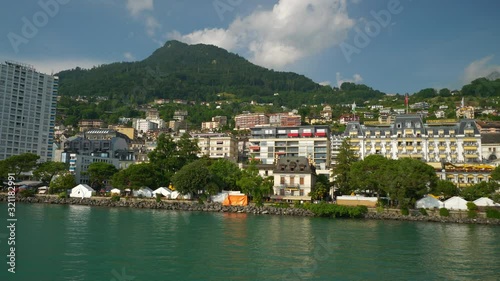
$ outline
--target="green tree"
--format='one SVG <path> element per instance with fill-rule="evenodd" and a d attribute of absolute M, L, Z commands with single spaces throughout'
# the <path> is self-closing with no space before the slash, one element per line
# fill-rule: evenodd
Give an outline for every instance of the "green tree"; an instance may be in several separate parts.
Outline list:
<path fill-rule="evenodd" d="M 391 162 L 390 171 L 391 169 L 390 180 L 386 180 L 386 185 L 383 187 L 392 200 L 397 200 L 400 207 L 406 207 L 422 197 L 424 195 L 428 193 L 435 188 L 438 178 L 433 167 L 419 160 L 410 158 L 403 158 Z"/>
<path fill-rule="evenodd" d="M 348 178 L 353 189 L 363 192 L 368 191 L 372 195 L 376 194 L 379 199 L 383 191 L 383 187 L 386 182 L 383 180 L 387 177 L 386 173 L 390 173 L 391 169 L 389 168 L 390 160 L 385 157 L 381 155 L 370 155 L 361 161 L 354 162 L 351 166 Z"/>
<path fill-rule="evenodd" d="M 201 159 L 190 163 L 181 168 L 172 178 L 172 182 L 176 190 L 183 194 L 196 194 L 200 190 L 206 191 L 208 185 L 211 181 L 211 176 L 205 159 Z"/>
<path fill-rule="evenodd" d="M 221 188 L 225 190 L 241 190 L 236 183 L 240 177 L 242 172 L 240 168 L 234 163 L 228 160 L 224 159 L 218 159 L 212 163 L 209 167 L 209 169 L 214 179 Z"/>
<path fill-rule="evenodd" d="M 181 137 L 176 143 L 177 147 L 177 153 L 179 169 L 185 165 L 194 161 L 198 159 L 197 155 L 200 151 L 197 140 L 192 140 L 190 139 L 190 135 L 188 133 L 184 133 Z"/>
<path fill-rule="evenodd" d="M 451 95 L 451 93 L 449 89 L 445 88 L 441 89 L 439 92 L 439 96 L 444 97 L 450 97 Z"/>
<path fill-rule="evenodd" d="M 321 182 L 316 182 L 310 194 L 309 193 L 309 197 L 310 195 L 312 200 L 321 200 L 325 199 L 328 195 L 328 190 L 325 184 Z"/>
<path fill-rule="evenodd" d="M 67 164 L 62 162 L 57 162 L 49 161 L 47 162 L 42 163 L 33 171 L 33 175 L 41 181 L 46 184 L 49 184 L 51 180 L 52 180 L 54 176 L 68 169 L 68 165 Z"/>
<path fill-rule="evenodd" d="M 438 181 L 434 190 L 432 191 L 437 195 L 439 195 L 448 198 L 459 195 L 460 190 L 459 189 L 453 182 L 446 180 L 438 180 Z"/>
<path fill-rule="evenodd" d="M 122 190 L 127 188 L 135 190 L 139 189 L 144 186 L 151 187 L 149 188 L 155 189 L 161 186 L 161 185 L 166 186 L 170 184 L 167 182 L 160 182 L 159 180 L 161 177 L 158 172 L 156 168 L 153 164 L 149 163 L 143 163 L 131 165 L 127 168 L 119 171 L 112 176 L 111 180 L 112 186 Z"/>
<path fill-rule="evenodd" d="M 0 178 L 6 178 L 9 173 L 15 174 L 14 175 L 17 180 L 21 174 L 29 172 L 34 170 L 40 157 L 38 155 L 31 153 L 22 153 L 24 154 L 16 155 L 12 156 L 4 160 L 0 161 Z"/>
<path fill-rule="evenodd" d="M 91 187 L 95 189 L 104 187 L 106 181 L 111 179 L 114 174 L 118 171 L 114 165 L 108 163 L 102 162 L 95 162 L 90 164 L 86 172 L 87 175 L 89 176 Z"/>
<path fill-rule="evenodd" d="M 259 175 L 258 170 L 256 163 L 252 161 L 247 168 L 243 170 L 241 176 L 236 183 L 240 188 L 242 192 L 252 197 L 257 206 L 262 206 L 264 197 L 272 193 L 272 188 L 274 184 L 274 181 L 272 177 L 268 177 L 264 179 Z"/>
<path fill-rule="evenodd" d="M 491 179 L 496 181 L 500 181 L 500 166 L 498 166 L 492 171 L 491 175 Z"/>
<path fill-rule="evenodd" d="M 337 193 L 344 194 L 349 194 L 354 190 L 349 184 L 349 175 L 350 169 L 352 164 L 358 160 L 358 158 L 351 149 L 351 146 L 348 139 L 344 139 L 340 148 L 338 156 L 336 165 L 332 168 L 332 173 L 334 180 L 334 185 Z"/>
<path fill-rule="evenodd" d="M 461 197 L 462 197 L 468 201 L 473 201 L 479 198 L 484 197 L 493 197 L 493 196 L 495 192 L 499 187 L 498 183 L 490 181 L 491 182 L 482 182 L 466 187 L 462 188 L 460 192 Z"/>
<path fill-rule="evenodd" d="M 75 176 L 68 172 L 66 173 L 57 175 L 50 183 L 49 188 L 49 193 L 56 193 L 63 192 L 74 187 L 75 185 Z"/>

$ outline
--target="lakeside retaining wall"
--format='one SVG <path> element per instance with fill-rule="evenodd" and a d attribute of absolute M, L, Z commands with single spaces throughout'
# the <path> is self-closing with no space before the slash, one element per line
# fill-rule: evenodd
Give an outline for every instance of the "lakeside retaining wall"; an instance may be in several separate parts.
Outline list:
<path fill-rule="evenodd" d="M 299 208 L 279 208 L 271 206 L 256 207 L 251 205 L 247 206 L 224 206 L 219 203 L 206 203 L 202 204 L 192 201 L 186 201 L 164 200 L 158 203 L 153 199 L 123 198 L 119 201 L 111 201 L 109 197 L 79 198 L 59 198 L 53 195 L 38 195 L 34 197 L 17 197 L 15 202 L 28 203 L 54 204 L 69 205 L 78 205 L 108 207 L 116 207 L 146 209 L 160 209 L 178 211 L 220 212 L 262 214 L 294 216 L 304 216 L 311 217 L 315 215 L 309 210 Z M 385 220 L 414 221 L 452 223 L 483 224 L 496 225 L 500 225 L 500 219 L 490 219 L 486 218 L 484 213 L 479 212 L 477 218 L 468 218 L 467 211 L 450 211 L 450 217 L 441 217 L 438 210 L 427 210 L 428 215 L 424 216 L 417 210 L 410 210 L 410 215 L 406 216 L 402 215 L 399 209 L 386 209 L 382 212 L 377 212 L 376 208 L 369 208 L 369 212 L 365 215 L 364 219 Z M 0 202 L 7 202 L 7 194 L 0 194 Z"/>

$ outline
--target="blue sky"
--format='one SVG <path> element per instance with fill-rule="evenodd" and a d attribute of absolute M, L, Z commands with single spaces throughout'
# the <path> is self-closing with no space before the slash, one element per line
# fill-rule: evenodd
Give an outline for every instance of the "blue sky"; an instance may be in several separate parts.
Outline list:
<path fill-rule="evenodd" d="M 345 81 L 363 83 L 387 93 L 411 93 L 427 87 L 457 89 L 474 79 L 500 70 L 500 1 L 494 0 L 418 0 L 173 0 L 52 0 L 26 1 L 10 1 L 9 8 L 0 10 L 0 59 L 18 61 L 31 64 L 41 71 L 49 73 L 79 66 L 86 68 L 109 62 L 143 60 L 168 40 L 174 39 L 189 43 L 205 43 L 217 45 L 243 56 L 256 64 L 277 70 L 293 71 L 307 76 L 315 81 L 336 86 Z"/>

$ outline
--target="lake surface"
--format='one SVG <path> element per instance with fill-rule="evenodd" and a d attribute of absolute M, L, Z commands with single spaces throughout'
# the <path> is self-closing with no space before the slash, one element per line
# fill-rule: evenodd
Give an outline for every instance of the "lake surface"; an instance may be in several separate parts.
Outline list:
<path fill-rule="evenodd" d="M 500 280 L 500 226 L 466 225 L 416 222 L 345 220 L 240 214 L 179 212 L 162 210 L 147 210 L 35 204 L 16 206 L 16 274 L 7 273 L 7 205 L 3 203 L 0 207 L 0 249 L 4 262 L 1 267 L 0 280 L 32 280 L 43 281 L 76 280 L 134 281 L 147 280 Z"/>

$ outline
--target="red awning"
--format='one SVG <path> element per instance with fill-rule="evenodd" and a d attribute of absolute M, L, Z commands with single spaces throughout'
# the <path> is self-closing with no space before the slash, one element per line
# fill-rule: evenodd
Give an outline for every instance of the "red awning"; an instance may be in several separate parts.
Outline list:
<path fill-rule="evenodd" d="M 312 135 L 312 133 L 310 132 L 306 132 L 308 133 L 302 133 L 302 136 L 307 137 L 311 137 Z"/>
<path fill-rule="evenodd" d="M 297 133 L 288 133 L 288 137 L 297 137 L 300 135 Z"/>
<path fill-rule="evenodd" d="M 316 134 L 314 135 L 321 137 L 327 136 L 326 135 L 326 133 L 324 132 L 316 132 Z"/>

